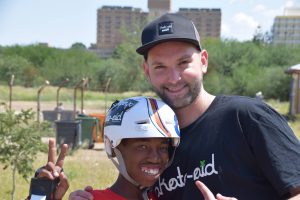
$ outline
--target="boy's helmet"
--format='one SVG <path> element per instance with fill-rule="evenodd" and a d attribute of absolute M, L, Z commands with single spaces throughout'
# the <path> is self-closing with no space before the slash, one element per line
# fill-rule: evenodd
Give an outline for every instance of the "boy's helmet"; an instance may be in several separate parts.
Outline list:
<path fill-rule="evenodd" d="M 135 185 L 139 186 L 138 183 L 129 177 L 121 154 L 117 147 L 123 139 L 128 138 L 171 138 L 170 159 L 168 166 L 172 162 L 175 149 L 179 144 L 179 130 L 178 121 L 174 112 L 170 107 L 160 100 L 154 98 L 144 97 L 133 97 L 114 103 L 109 110 L 105 120 L 104 131 L 104 135 L 105 149 L 108 156 L 113 162 L 119 170 L 122 175 Z M 114 158 L 115 156 L 117 158 L 118 164 Z"/>

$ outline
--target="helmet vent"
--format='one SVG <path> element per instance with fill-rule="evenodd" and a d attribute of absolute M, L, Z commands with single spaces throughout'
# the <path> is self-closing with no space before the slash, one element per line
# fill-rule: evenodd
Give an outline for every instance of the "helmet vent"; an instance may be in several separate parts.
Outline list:
<path fill-rule="evenodd" d="M 136 121 L 136 124 L 140 125 L 145 124 L 149 124 L 150 122 L 147 118 L 146 120 Z"/>

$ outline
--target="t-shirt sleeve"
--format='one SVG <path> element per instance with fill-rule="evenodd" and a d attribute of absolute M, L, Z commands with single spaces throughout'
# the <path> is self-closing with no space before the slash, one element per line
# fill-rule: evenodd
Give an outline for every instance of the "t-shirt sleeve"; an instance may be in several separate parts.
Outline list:
<path fill-rule="evenodd" d="M 300 185 L 300 143 L 299 141 L 289 126 L 286 120 L 277 112 L 266 104 L 258 102 L 249 102 L 242 110 L 239 114 L 241 126 L 244 134 L 257 162 L 263 173 L 281 196 L 287 195 L 289 189 Z"/>

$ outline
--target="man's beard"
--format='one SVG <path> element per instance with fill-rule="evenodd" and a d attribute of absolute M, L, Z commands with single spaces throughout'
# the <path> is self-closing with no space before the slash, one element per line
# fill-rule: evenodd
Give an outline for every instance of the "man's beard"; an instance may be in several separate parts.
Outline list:
<path fill-rule="evenodd" d="M 168 105 L 174 110 L 183 108 L 193 103 L 200 93 L 202 83 L 200 78 L 194 85 L 188 85 L 188 93 L 183 97 L 179 99 L 170 99 L 166 93 L 164 92 L 165 90 L 162 86 L 162 89 L 160 90 L 154 87 L 153 88 L 157 95 Z"/>

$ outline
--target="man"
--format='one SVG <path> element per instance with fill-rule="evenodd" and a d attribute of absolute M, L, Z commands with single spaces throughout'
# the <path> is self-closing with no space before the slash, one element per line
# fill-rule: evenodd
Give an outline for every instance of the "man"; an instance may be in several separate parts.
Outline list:
<path fill-rule="evenodd" d="M 142 32 L 142 46 L 137 49 L 138 53 L 144 56 L 143 68 L 148 80 L 157 94 L 174 110 L 178 118 L 181 131 L 181 142 L 177 150 L 173 163 L 161 176 L 155 187 L 156 193 L 160 199 L 199 199 L 201 193 L 195 186 L 195 180 L 201 180 L 215 194 L 219 192 L 226 196 L 233 196 L 239 199 L 273 199 L 300 198 L 300 143 L 291 130 L 284 118 L 271 108 L 260 101 L 246 97 L 230 96 L 214 96 L 205 91 L 203 84 L 203 76 L 207 72 L 208 62 L 208 52 L 201 47 L 199 35 L 193 23 L 186 18 L 175 14 L 165 14 L 147 25 Z"/>

